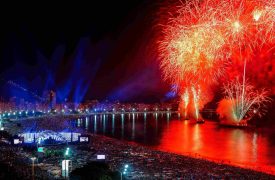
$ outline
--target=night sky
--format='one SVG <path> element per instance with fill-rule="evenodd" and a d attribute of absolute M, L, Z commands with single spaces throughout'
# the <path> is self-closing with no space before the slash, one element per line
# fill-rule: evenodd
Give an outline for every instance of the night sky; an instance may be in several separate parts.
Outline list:
<path fill-rule="evenodd" d="M 100 1 L 100 3 L 74 4 L 21 4 L 6 6 L 2 6 L 1 19 L 0 63 L 1 93 L 2 98 L 17 96 L 21 98 L 32 99 L 30 93 L 24 92 L 19 88 L 6 83 L 11 81 L 41 96 L 44 91 L 52 89 L 57 92 L 57 100 L 62 102 L 65 98 L 75 102 L 80 102 L 87 99 L 114 100 L 133 102 L 158 102 L 167 99 L 166 95 L 169 90 L 169 86 L 161 80 L 161 76 L 156 58 L 154 46 L 154 25 L 159 1 L 133 0 L 129 1 Z"/>

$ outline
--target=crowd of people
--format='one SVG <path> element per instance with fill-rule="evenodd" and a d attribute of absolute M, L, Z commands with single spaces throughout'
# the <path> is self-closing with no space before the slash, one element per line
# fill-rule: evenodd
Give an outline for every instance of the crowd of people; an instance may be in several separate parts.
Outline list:
<path fill-rule="evenodd" d="M 20 179 L 24 180 L 35 179 L 49 179 L 51 176 L 44 171 L 36 167 L 33 175 L 32 171 L 32 164 L 31 160 L 21 155 L 21 153 L 17 153 L 23 150 L 22 148 L 3 144 L 1 144 L 0 147 L 0 164 L 1 168 L 0 173 L 0 179 Z"/>
<path fill-rule="evenodd" d="M 244 179 L 272 179 L 274 176 L 264 173 L 223 164 L 223 163 L 212 162 L 199 158 L 194 158 L 160 151 L 152 149 L 132 143 L 114 139 L 99 135 L 90 134 L 90 140 L 89 144 L 83 145 L 78 144 L 70 145 L 70 154 L 67 158 L 73 161 L 73 169 L 84 167 L 88 163 L 92 161 L 96 161 L 96 154 L 105 155 L 106 159 L 104 160 L 110 167 L 112 171 L 117 171 L 122 173 L 126 164 L 130 167 L 124 175 L 126 178 L 133 179 L 149 179 L 153 178 L 160 179 L 173 179 L 180 178 L 195 179 L 203 177 L 211 179 Z M 15 146 L 8 144 L 0 145 L 0 164 L 4 164 L 11 171 L 15 171 L 14 177 L 15 176 L 21 179 L 31 179 L 32 173 L 32 168 L 31 157 L 36 156 L 36 149 L 30 151 L 19 146 Z M 36 179 L 61 178 L 61 163 L 64 158 L 63 154 L 60 156 L 52 155 L 42 159 L 41 161 L 35 163 L 35 175 Z M 69 145 L 57 145 L 49 148 L 58 151 L 66 149 Z M 38 124 L 43 125 L 51 127 L 54 123 L 40 121 Z M 10 125 L 10 131 L 12 128 Z"/>
<path fill-rule="evenodd" d="M 130 179 L 139 179 L 150 178 L 164 179 L 185 178 L 189 179 L 205 177 L 212 179 L 223 179 L 230 178 L 237 179 L 241 178 L 250 179 L 271 179 L 275 176 L 255 171 L 207 161 L 207 160 L 193 158 L 154 150 L 131 143 L 129 143 L 98 135 L 91 135 L 91 140 L 90 144 L 84 146 L 78 145 L 70 145 L 71 151 L 72 152 L 69 158 L 73 163 L 73 169 L 80 168 L 92 161 L 96 161 L 96 154 L 102 154 L 106 157 L 105 161 L 110 167 L 112 171 L 117 171 L 122 173 L 123 167 L 127 164 L 130 168 L 124 176 Z M 1 145 L 0 150 L 0 162 L 10 169 L 10 171 L 15 171 L 16 178 L 25 179 L 31 179 L 32 175 L 31 163 L 30 159 L 33 155 L 33 152 L 24 150 L 22 147 L 16 147 L 9 145 Z M 44 159 L 40 162 L 35 162 L 35 175 L 36 179 L 49 179 L 50 177 L 57 178 L 61 178 L 61 161 L 65 158 L 62 156 L 52 156 Z M 66 148 L 63 146 L 49 147 L 58 150 Z"/>
<path fill-rule="evenodd" d="M 182 178 L 191 179 L 200 179 L 201 177 L 205 177 L 211 179 L 271 179 L 275 176 L 247 169 L 227 165 L 220 163 L 216 163 L 201 159 L 193 158 L 165 152 L 155 150 L 135 144 L 129 143 L 98 135 L 93 135 L 93 137 L 90 145 L 100 152 L 106 154 L 107 160 L 113 170 L 121 171 L 125 164 L 129 164 L 130 170 L 126 176 L 130 178 L 139 179 L 147 178 L 168 179 Z"/>

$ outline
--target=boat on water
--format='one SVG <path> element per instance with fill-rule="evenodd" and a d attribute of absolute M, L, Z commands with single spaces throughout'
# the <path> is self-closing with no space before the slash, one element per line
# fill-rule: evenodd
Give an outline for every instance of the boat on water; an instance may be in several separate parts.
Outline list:
<path fill-rule="evenodd" d="M 198 124 L 202 124 L 205 123 L 205 120 L 203 119 L 200 119 L 196 120 L 197 125 Z"/>
<path fill-rule="evenodd" d="M 231 127 L 243 128 L 248 126 L 248 123 L 247 123 L 249 119 L 244 119 L 239 122 L 232 120 L 227 120 L 223 119 L 221 120 L 220 121 L 220 126 Z"/>

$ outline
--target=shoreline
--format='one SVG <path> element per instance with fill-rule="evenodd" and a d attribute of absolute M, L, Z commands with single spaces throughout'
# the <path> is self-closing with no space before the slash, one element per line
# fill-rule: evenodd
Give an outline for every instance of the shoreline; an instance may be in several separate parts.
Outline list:
<path fill-rule="evenodd" d="M 200 155 L 200 154 L 188 152 L 188 153 L 175 153 L 163 150 L 162 150 L 155 148 L 151 148 L 157 151 L 166 152 L 164 153 L 169 153 L 177 155 L 184 156 L 200 160 L 210 161 L 209 162 L 217 164 L 221 164 L 230 166 L 243 169 L 250 170 L 275 176 L 275 171 L 271 170 L 271 168 L 269 167 L 263 168 L 250 165 L 246 164 L 236 163 L 232 162 L 229 160 L 223 160 L 215 159 L 205 156 Z"/>
<path fill-rule="evenodd" d="M 136 111 L 130 112 L 132 111 L 118 112 L 120 111 L 114 112 L 96 112 L 84 113 L 66 114 L 50 114 L 50 116 L 48 114 L 39 116 L 33 116 L 21 118 L 11 118 L 10 120 L 14 122 L 20 121 L 23 120 L 31 120 L 46 119 L 50 117 L 50 118 L 68 118 L 66 119 L 74 118 L 78 118 L 95 115 L 111 115 L 116 114 L 114 115 L 129 114 L 141 114 L 148 113 L 146 114 L 161 113 L 178 113 L 178 111 L 171 111 L 173 110 L 166 111 L 162 111 L 158 110 L 160 111 Z"/>
<path fill-rule="evenodd" d="M 129 179 L 159 179 L 190 178 L 195 178 L 195 179 L 203 177 L 212 178 L 230 178 L 267 179 L 275 178 L 275 176 L 265 172 L 261 172 L 251 169 L 244 168 L 211 161 L 201 158 L 196 158 L 189 156 L 153 149 L 145 146 L 142 146 L 134 142 L 130 142 L 116 139 L 101 135 L 99 135 L 88 133 L 91 137 L 91 141 L 87 146 L 95 150 L 97 154 L 103 154 L 107 156 L 105 161 L 113 171 L 121 171 L 121 169 L 125 164 L 129 165 L 130 169 L 129 173 L 125 177 Z M 60 163 L 63 157 L 56 157 L 47 159 L 43 163 L 35 165 L 38 170 L 45 176 L 47 173 L 49 178 L 61 178 L 61 168 Z M 74 169 L 83 167 L 87 163 L 96 159 L 95 154 L 91 151 L 85 151 L 77 149 L 80 145 L 69 145 L 74 153 L 71 159 L 73 163 Z M 30 168 L 30 165 L 27 159 L 29 159 L 32 153 L 21 150 L 16 147 L 10 146 L 11 149 L 15 149 L 14 153 L 19 158 L 14 158 L 13 163 L 16 165 L 20 159 L 25 163 L 24 167 Z M 54 147 L 60 149 L 65 148 L 61 146 Z M 56 171 L 51 173 L 51 169 Z M 3 151 L 2 146 L 0 150 Z"/>
<path fill-rule="evenodd" d="M 97 141 L 92 145 L 100 145 L 99 141 L 105 142 L 103 144 L 114 144 L 118 147 L 124 151 L 116 151 L 117 155 L 115 156 L 122 156 L 127 152 L 126 161 L 130 161 L 132 159 L 141 159 L 137 157 L 141 157 L 142 164 L 139 164 L 138 160 L 135 161 L 133 165 L 136 166 L 144 177 L 154 177 L 171 178 L 186 177 L 186 175 L 189 177 L 194 176 L 201 177 L 201 176 L 205 177 L 222 178 L 226 178 L 230 177 L 237 178 L 245 177 L 250 178 L 275 178 L 274 174 L 270 174 L 266 172 L 263 172 L 232 165 L 210 161 L 208 159 L 200 158 L 195 158 L 195 157 L 157 150 L 139 145 L 135 143 L 130 143 L 100 135 L 91 134 L 92 140 Z M 108 161 L 110 161 L 111 167 L 115 170 L 120 169 L 118 168 L 124 164 L 120 162 L 113 162 L 112 158 Z M 156 169 L 143 166 L 149 163 L 153 164 L 153 167 L 159 167 Z M 109 158 L 109 154 L 113 155 L 113 152 L 106 150 Z M 127 149 L 131 149 L 131 152 L 128 152 Z M 190 167 L 186 166 L 186 164 L 190 164 Z M 103 148 L 108 149 L 105 145 Z M 99 149 L 100 147 L 96 147 Z M 173 167 L 172 169 L 169 167 Z"/>
<path fill-rule="evenodd" d="M 216 160 L 198 155 L 190 153 L 183 154 L 175 153 L 150 147 L 151 146 L 145 146 L 132 141 L 121 140 L 106 136 L 88 133 L 91 137 L 90 147 L 95 149 L 97 153 L 102 153 L 106 154 L 107 159 L 106 161 L 114 171 L 119 171 L 125 163 L 133 164 L 134 172 L 129 174 L 131 176 L 137 178 L 148 178 L 152 177 L 161 178 L 171 178 L 186 177 L 190 178 L 204 176 L 216 178 L 225 178 L 229 177 L 238 178 L 244 177 L 251 178 L 275 178 L 275 173 L 262 168 L 252 168 L 248 166 L 243 166 L 232 163 L 226 163 L 227 161 Z M 86 152 L 76 150 L 76 156 L 71 158 L 75 161 L 81 160 L 81 164 L 76 166 L 81 168 L 82 165 L 96 159 L 90 152 Z M 18 133 L 18 131 L 22 130 L 21 127 L 17 127 L 17 122 L 9 122 L 6 130 L 11 134 Z M 61 168 L 59 164 L 55 162 L 51 165 L 57 168 Z M 73 149 L 77 149 L 78 145 L 70 145 Z M 21 154 L 21 158 L 24 159 L 24 150 Z M 45 164 L 47 164 L 50 159 L 45 161 Z M 48 172 L 48 168 L 42 170 Z M 29 122 L 33 120 L 25 120 Z M 62 147 L 56 147 L 60 149 Z M 53 121 L 55 121 L 54 117 Z"/>

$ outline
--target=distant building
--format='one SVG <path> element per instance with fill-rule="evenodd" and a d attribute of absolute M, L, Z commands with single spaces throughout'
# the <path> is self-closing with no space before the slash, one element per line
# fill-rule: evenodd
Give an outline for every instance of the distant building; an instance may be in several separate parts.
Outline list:
<path fill-rule="evenodd" d="M 9 109 L 11 110 L 15 110 L 16 108 L 16 99 L 17 101 L 16 97 L 11 97 L 9 100 L 9 107 L 10 105 Z"/>
<path fill-rule="evenodd" d="M 19 110 L 25 110 L 25 100 L 22 98 L 21 97 L 19 104 Z"/>
<path fill-rule="evenodd" d="M 51 110 L 55 109 L 56 105 L 56 93 L 54 91 L 50 91 L 49 96 L 50 108 Z"/>
<path fill-rule="evenodd" d="M 49 109 L 54 110 L 56 107 L 56 94 L 55 92 L 51 90 L 52 91 L 44 91 L 43 94 L 43 99 L 45 99 L 45 103 L 47 104 Z"/>

